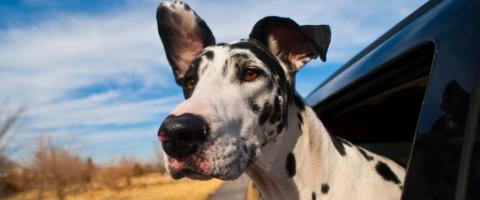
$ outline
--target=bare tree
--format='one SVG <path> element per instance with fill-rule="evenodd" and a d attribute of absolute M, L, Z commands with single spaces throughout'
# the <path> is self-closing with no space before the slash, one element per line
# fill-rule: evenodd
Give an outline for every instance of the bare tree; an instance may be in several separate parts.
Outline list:
<path fill-rule="evenodd" d="M 39 142 L 38 148 L 35 154 L 30 168 L 34 173 L 36 186 L 39 192 L 39 199 L 42 199 L 42 194 L 45 189 L 53 189 L 58 200 L 62 200 L 66 198 L 68 187 L 77 184 L 85 183 L 87 181 L 83 172 L 87 171 L 88 164 L 75 153 L 54 145 L 48 138 L 41 138 Z"/>
<path fill-rule="evenodd" d="M 0 111 L 0 157 L 5 157 L 5 153 L 6 145 L 8 142 L 4 141 L 6 140 L 13 129 L 13 128 L 19 119 L 26 109 L 25 108 L 21 108 L 16 110 L 12 112 L 8 112 L 5 108 L 1 110 Z M 2 168 L 2 160 L 0 159 L 0 172 L 2 172 L 4 168 Z"/>
<path fill-rule="evenodd" d="M 26 110 L 23 108 L 17 110 L 12 113 L 0 113 L 0 114 L 5 115 L 1 118 L 3 118 L 0 123 L 0 139 L 3 139 L 12 128 L 19 118 L 23 113 Z M 0 147 L 0 149 L 3 149 L 3 147 Z"/>
<path fill-rule="evenodd" d="M 10 183 L 7 179 L 9 175 L 8 173 L 15 165 L 6 155 L 5 150 L 6 152 L 6 146 L 8 137 L 18 120 L 25 110 L 24 108 L 18 109 L 12 112 L 8 112 L 6 108 L 7 108 L 6 103 L 5 106 L 1 108 L 0 113 L 0 192 L 6 193 L 11 191 L 4 191 L 8 189 L 12 190 Z"/>
<path fill-rule="evenodd" d="M 135 165 L 137 161 L 129 157 L 125 156 L 120 159 L 121 160 L 116 161 L 112 160 L 110 166 L 104 166 L 98 170 L 98 174 L 95 179 L 102 184 L 112 189 L 118 190 L 123 188 L 132 186 L 132 178 L 134 173 L 133 170 Z"/>
<path fill-rule="evenodd" d="M 84 171 L 84 181 L 88 183 L 92 182 L 94 175 L 95 175 L 96 167 L 91 157 L 88 157 L 86 161 L 86 165 Z"/>

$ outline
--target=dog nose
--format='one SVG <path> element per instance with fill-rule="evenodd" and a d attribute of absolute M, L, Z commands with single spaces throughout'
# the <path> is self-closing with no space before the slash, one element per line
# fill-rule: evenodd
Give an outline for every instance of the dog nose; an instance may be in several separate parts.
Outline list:
<path fill-rule="evenodd" d="M 183 158 L 188 156 L 196 152 L 200 146 L 206 139 L 208 132 L 208 127 L 202 117 L 191 114 L 184 114 L 179 116 L 173 116 L 171 115 L 166 118 L 162 124 L 158 132 L 158 136 L 164 150 L 167 155 L 174 158 Z"/>

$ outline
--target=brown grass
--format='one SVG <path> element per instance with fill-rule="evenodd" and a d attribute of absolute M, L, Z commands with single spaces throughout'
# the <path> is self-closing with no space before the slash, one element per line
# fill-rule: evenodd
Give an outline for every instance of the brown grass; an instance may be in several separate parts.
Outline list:
<path fill-rule="evenodd" d="M 184 179 L 177 181 L 173 181 L 166 175 L 161 175 L 157 173 L 153 173 L 144 176 L 132 178 L 131 186 L 120 189 L 114 189 L 98 184 L 91 183 L 84 191 L 82 191 L 68 195 L 66 199 L 70 200 L 143 200 L 164 199 L 168 200 L 183 199 L 181 200 L 188 199 L 197 200 L 207 199 L 209 195 L 218 190 L 222 183 L 222 181 L 215 179 L 208 181 L 196 181 L 188 179 Z M 37 199 L 37 191 L 27 191 L 9 198 L 11 200 L 33 200 Z M 54 191 L 48 191 L 44 197 L 44 199 L 55 199 Z"/>
<path fill-rule="evenodd" d="M 260 192 L 256 186 L 251 180 L 248 184 L 247 189 L 247 191 L 246 200 L 261 200 L 261 196 Z"/>

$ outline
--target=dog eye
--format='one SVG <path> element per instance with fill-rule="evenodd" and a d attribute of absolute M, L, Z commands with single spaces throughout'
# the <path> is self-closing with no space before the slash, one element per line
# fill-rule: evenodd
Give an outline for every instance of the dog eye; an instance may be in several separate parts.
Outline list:
<path fill-rule="evenodd" d="M 260 75 L 261 73 L 258 69 L 252 68 L 246 68 L 244 72 L 242 78 L 245 81 L 253 81 L 257 79 Z"/>
<path fill-rule="evenodd" d="M 196 82 L 192 79 L 187 79 L 186 81 L 185 79 L 185 82 L 184 86 L 185 84 L 185 89 L 190 91 L 194 89 L 195 83 Z"/>

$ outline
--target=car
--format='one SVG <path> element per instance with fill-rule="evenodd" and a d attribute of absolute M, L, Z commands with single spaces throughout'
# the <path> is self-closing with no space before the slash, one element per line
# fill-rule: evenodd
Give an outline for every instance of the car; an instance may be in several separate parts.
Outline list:
<path fill-rule="evenodd" d="M 316 88 L 306 99 L 331 133 L 391 158 L 406 166 L 407 170 L 402 199 L 443 199 L 480 199 L 480 27 L 480 0 L 434 0 L 426 3 L 355 56 Z"/>

